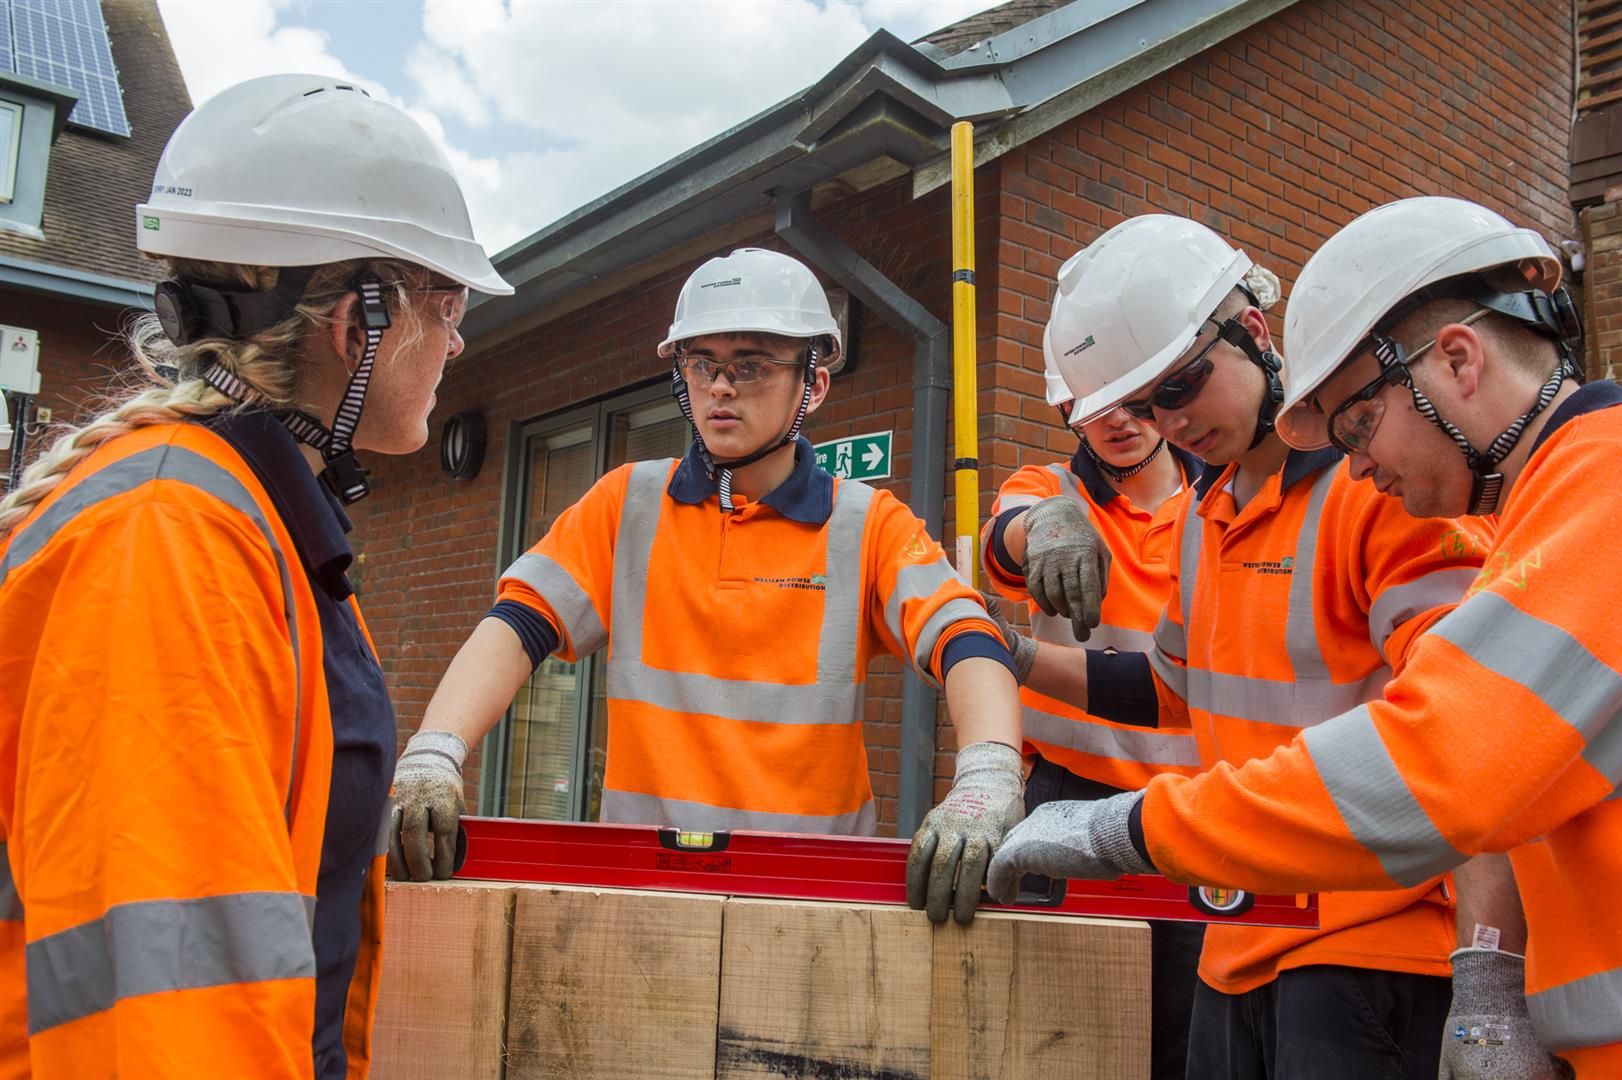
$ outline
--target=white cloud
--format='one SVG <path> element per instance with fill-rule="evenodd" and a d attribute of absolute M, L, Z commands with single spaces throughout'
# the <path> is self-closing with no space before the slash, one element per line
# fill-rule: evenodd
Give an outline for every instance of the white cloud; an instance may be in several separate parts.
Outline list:
<path fill-rule="evenodd" d="M 297 24 L 306 9 L 288 0 L 158 0 L 192 98 L 199 101 L 241 79 L 274 72 L 307 71 L 354 80 L 376 96 L 408 108 L 443 147 L 463 184 L 478 235 L 491 251 L 506 247 L 591 200 L 812 84 L 882 24 L 908 40 L 992 5 L 993 0 L 827 0 L 683 0 L 508 2 L 504 0 L 429 0 L 420 7 L 422 38 L 391 64 L 398 73 L 387 87 L 354 75 L 334 54 L 327 33 Z M 456 131 L 479 134 L 480 153 L 457 144 Z M 401 18 L 419 10 L 396 1 L 388 5 Z"/>

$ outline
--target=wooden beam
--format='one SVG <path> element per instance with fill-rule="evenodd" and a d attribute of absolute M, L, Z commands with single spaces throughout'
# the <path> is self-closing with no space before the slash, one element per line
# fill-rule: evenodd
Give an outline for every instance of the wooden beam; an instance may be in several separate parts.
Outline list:
<path fill-rule="evenodd" d="M 1586 70 L 1622 59 L 1622 48 L 1620 48 L 1597 54 L 1584 55 L 1582 61 L 1582 67 Z"/>
<path fill-rule="evenodd" d="M 435 1080 L 450 1076 L 472 1080 L 500 1080 L 507 1000 L 507 975 L 515 887 L 503 883 L 457 882 L 417 884 L 387 883 L 383 969 L 375 1024 L 372 1076 L 381 1080 Z"/>
<path fill-rule="evenodd" d="M 1578 29 L 1580 33 L 1592 33 L 1596 31 L 1622 22 L 1622 9 L 1598 16 L 1581 22 Z"/>
<path fill-rule="evenodd" d="M 1579 99 L 1578 110 L 1590 110 L 1599 108 L 1618 101 L 1622 101 L 1622 89 Z"/>
<path fill-rule="evenodd" d="M 715 1080 L 780 1080 L 784 1077 L 836 1077 L 926 1080 L 930 1077 L 931 925 L 920 913 L 903 908 L 734 899 L 726 905 Z"/>
<path fill-rule="evenodd" d="M 510 978 L 507 1080 L 566 1077 L 576 1080 L 711 1080 L 714 1076 L 723 897 L 556 886 L 522 886 L 517 891 Z"/>
<path fill-rule="evenodd" d="M 932 1080 L 1019 1080 L 1028 1076 L 1049 1080 L 1130 1080 L 1149 1077 L 1150 936 L 1148 924 L 982 911 L 967 929 L 949 923 L 936 930 L 933 943 Z"/>
<path fill-rule="evenodd" d="M 1580 84 L 1579 90 L 1587 90 L 1597 86 L 1607 85 L 1622 80 L 1622 68 L 1613 70 L 1584 77 Z"/>

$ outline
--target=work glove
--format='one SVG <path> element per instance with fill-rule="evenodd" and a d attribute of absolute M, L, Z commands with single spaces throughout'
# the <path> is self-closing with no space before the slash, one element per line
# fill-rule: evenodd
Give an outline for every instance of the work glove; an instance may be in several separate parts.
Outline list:
<path fill-rule="evenodd" d="M 459 821 L 464 805 L 461 769 L 469 750 L 463 738 L 446 730 L 419 731 L 410 739 L 396 767 L 393 791 L 394 807 L 391 821 L 387 873 L 391 879 L 419 881 L 451 878 L 454 869 Z"/>
<path fill-rule="evenodd" d="M 987 888 L 994 899 L 1007 904 L 1015 899 L 1022 876 L 1036 873 L 1056 879 L 1112 879 L 1128 874 L 1155 873 L 1155 868 L 1138 852 L 1131 840 L 1128 823 L 1133 806 L 1143 797 L 1141 792 L 1127 792 L 1099 800 L 1045 802 L 1006 835 L 991 862 Z"/>
<path fill-rule="evenodd" d="M 1080 503 L 1064 495 L 1046 498 L 1032 506 L 1025 514 L 1026 552 L 1024 571 L 1027 589 L 1045 614 L 1070 618 L 1076 641 L 1085 641 L 1101 620 L 1101 605 L 1106 589 L 1111 556 Z"/>
<path fill-rule="evenodd" d="M 912 908 L 925 910 L 932 923 L 945 922 L 949 906 L 959 924 L 972 922 L 989 861 L 1004 836 L 1023 816 L 1023 763 L 1020 751 L 999 742 L 983 741 L 961 748 L 957 755 L 954 785 L 944 801 L 930 811 L 913 838 L 907 862 L 907 901 Z"/>
<path fill-rule="evenodd" d="M 1534 1031 L 1525 1002 L 1525 961 L 1522 955 L 1489 949 L 1461 948 L 1451 954 L 1453 999 L 1443 1034 L 1438 1080 L 1567 1080 L 1574 1075 L 1566 1063 L 1551 1056 Z"/>
<path fill-rule="evenodd" d="M 1000 598 L 993 593 L 982 592 L 982 598 L 989 615 L 1010 648 L 1015 664 L 1017 681 L 1021 686 L 1026 683 L 1037 653 L 1037 642 L 1013 628 L 1002 612 Z"/>

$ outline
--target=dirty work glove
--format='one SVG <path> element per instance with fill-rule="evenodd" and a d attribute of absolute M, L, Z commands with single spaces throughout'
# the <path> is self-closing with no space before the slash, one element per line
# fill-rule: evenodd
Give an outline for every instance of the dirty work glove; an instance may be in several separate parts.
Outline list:
<path fill-rule="evenodd" d="M 1143 797 L 1141 792 L 1127 792 L 1104 799 L 1087 801 L 1060 801 L 1044 803 L 1007 834 L 992 860 L 986 889 L 998 902 L 1009 903 L 1016 897 L 1021 878 L 1026 874 L 1045 875 L 1055 879 L 1112 879 L 1128 874 L 1156 873 L 1155 868 L 1139 853 L 1131 840 L 1128 823 L 1132 807 Z"/>
<path fill-rule="evenodd" d="M 949 905 L 958 923 L 968 924 L 973 918 L 990 857 L 1004 836 L 1023 816 L 1023 763 L 1020 751 L 1001 743 L 984 740 L 958 750 L 954 784 L 946 799 L 930 811 L 912 840 L 907 867 L 907 899 L 912 909 L 925 909 L 931 922 L 945 922 Z"/>
<path fill-rule="evenodd" d="M 1035 640 L 1020 633 L 1011 626 L 1002 612 L 1000 598 L 992 593 L 982 591 L 981 595 L 988 613 L 1009 647 L 1015 663 L 1017 681 L 1021 685 L 1025 685 L 1037 653 L 1037 644 Z"/>
<path fill-rule="evenodd" d="M 464 808 L 461 768 L 469 749 L 461 737 L 448 731 L 419 731 L 409 741 L 396 767 L 393 791 L 394 807 L 390 827 L 390 842 L 387 867 L 388 876 L 395 880 L 423 881 L 450 878 L 453 874 L 459 820 Z"/>
<path fill-rule="evenodd" d="M 1461 948 L 1451 954 L 1453 999 L 1444 1030 L 1438 1080 L 1563 1080 L 1573 1075 L 1566 1064 L 1550 1056 L 1533 1029 L 1525 1001 L 1525 961 L 1522 955 L 1489 949 Z"/>
<path fill-rule="evenodd" d="M 1026 512 L 1023 520 L 1026 535 L 1025 580 L 1032 598 L 1046 614 L 1070 618 L 1076 641 L 1085 641 L 1101 619 L 1101 605 L 1106 588 L 1111 555 L 1079 502 L 1062 495 L 1043 499 Z"/>

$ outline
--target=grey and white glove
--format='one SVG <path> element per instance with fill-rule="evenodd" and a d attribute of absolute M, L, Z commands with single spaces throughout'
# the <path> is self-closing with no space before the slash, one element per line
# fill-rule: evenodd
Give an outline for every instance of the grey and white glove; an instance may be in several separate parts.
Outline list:
<path fill-rule="evenodd" d="M 931 810 L 913 838 L 908 858 L 906 882 L 908 903 L 913 909 L 924 909 L 933 923 L 945 922 L 949 907 L 958 923 L 971 923 L 991 856 L 1010 828 L 1020 821 L 1024 813 L 1022 756 L 1018 750 L 1002 743 L 983 741 L 958 750 L 954 786 L 942 802 Z"/>
<path fill-rule="evenodd" d="M 1111 555 L 1079 502 L 1062 495 L 1042 499 L 1024 514 L 1026 545 L 1024 572 L 1027 588 L 1036 604 L 1048 615 L 1070 618 L 1076 641 L 1085 641 L 1101 620 L 1101 604 L 1106 591 Z"/>
<path fill-rule="evenodd" d="M 1462 948 L 1451 954 L 1453 999 L 1443 1034 L 1438 1080 L 1566 1080 L 1574 1075 L 1567 1064 L 1551 1056 L 1533 1029 L 1525 1001 L 1525 961 L 1522 955 L 1490 949 Z"/>
<path fill-rule="evenodd" d="M 465 740 L 451 731 L 420 731 L 409 740 L 396 766 L 393 792 L 394 808 L 390 826 L 390 840 L 387 867 L 388 876 L 395 880 L 423 881 L 450 878 L 454 870 L 459 820 L 464 808 L 462 768 L 469 750 Z"/>
<path fill-rule="evenodd" d="M 1026 874 L 1041 874 L 1057 879 L 1112 879 L 1128 874 L 1156 873 L 1155 868 L 1138 852 L 1131 839 L 1128 821 L 1134 804 L 1143 797 L 1141 792 L 1127 792 L 1100 800 L 1045 802 L 1006 835 L 992 860 L 986 889 L 998 902 L 1009 903 L 1017 896 L 1020 880 Z"/>
<path fill-rule="evenodd" d="M 991 592 L 982 592 L 982 598 L 988 613 L 1009 647 L 1015 664 L 1017 681 L 1021 685 L 1025 684 L 1037 654 L 1037 641 L 1018 632 L 1007 620 L 1001 609 L 1001 599 Z"/>

